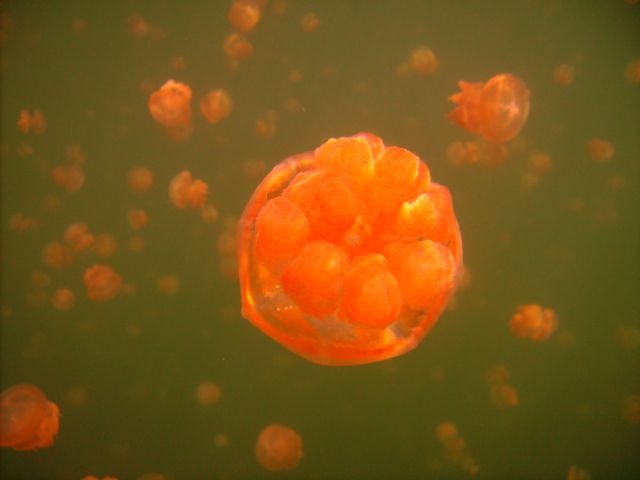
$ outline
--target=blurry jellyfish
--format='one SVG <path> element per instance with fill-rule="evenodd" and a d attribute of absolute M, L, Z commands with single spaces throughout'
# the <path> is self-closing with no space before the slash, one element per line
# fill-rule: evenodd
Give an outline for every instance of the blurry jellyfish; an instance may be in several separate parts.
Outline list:
<path fill-rule="evenodd" d="M 172 295 L 176 294 L 179 289 L 180 285 L 178 278 L 174 275 L 167 274 L 159 277 L 156 282 L 156 285 L 159 291 L 167 295 Z"/>
<path fill-rule="evenodd" d="M 437 69 L 439 65 L 438 59 L 432 49 L 424 46 L 414 48 L 410 54 L 408 63 L 412 71 L 419 76 L 428 76 L 434 73 Z"/>
<path fill-rule="evenodd" d="M 42 259 L 47 266 L 60 269 L 69 266 L 73 261 L 72 251 L 70 247 L 59 242 L 55 241 L 47 244 L 43 247 L 42 254 Z"/>
<path fill-rule="evenodd" d="M 622 418 L 627 422 L 633 424 L 640 424 L 640 395 L 630 395 L 623 399 L 621 407 Z"/>
<path fill-rule="evenodd" d="M 112 235 L 108 234 L 99 234 L 95 236 L 95 241 L 93 251 L 98 257 L 105 258 L 110 258 L 114 254 L 117 249 L 117 243 L 115 239 Z"/>
<path fill-rule="evenodd" d="M 519 402 L 518 392 L 509 382 L 510 373 L 506 367 L 502 365 L 495 365 L 488 370 L 486 377 L 489 388 L 491 402 L 498 408 L 513 407 L 517 406 Z"/>
<path fill-rule="evenodd" d="M 221 391 L 220 387 L 216 384 L 210 381 L 204 381 L 196 386 L 194 395 L 197 403 L 202 406 L 207 406 L 215 404 L 220 400 L 221 395 Z"/>
<path fill-rule="evenodd" d="M 262 430 L 257 439 L 255 451 L 256 457 L 261 466 L 267 470 L 272 471 L 284 471 L 291 470 L 297 467 L 302 456 L 302 440 L 299 434 L 294 430 L 286 426 L 275 424 L 271 424 Z"/>
<path fill-rule="evenodd" d="M 28 216 L 22 213 L 16 213 L 11 216 L 9 220 L 9 228 L 14 231 L 23 233 L 24 232 L 32 232 L 38 230 L 40 226 L 40 223 L 37 218 Z"/>
<path fill-rule="evenodd" d="M 597 137 L 593 137 L 587 141 L 585 148 L 587 153 L 592 160 L 598 163 L 607 163 L 613 158 L 615 151 L 615 147 L 608 141 Z"/>
<path fill-rule="evenodd" d="M 214 440 L 214 445 L 218 448 L 224 448 L 229 446 L 229 438 L 226 434 L 222 433 L 219 433 L 215 435 Z"/>
<path fill-rule="evenodd" d="M 566 480 L 590 480 L 590 474 L 586 469 L 573 465 L 569 467 L 567 473 Z"/>
<path fill-rule="evenodd" d="M 56 289 L 52 295 L 51 302 L 55 309 L 62 311 L 70 310 L 74 306 L 75 302 L 75 296 L 72 290 L 66 287 Z"/>
<path fill-rule="evenodd" d="M 64 235 L 65 244 L 70 248 L 73 253 L 80 253 L 88 250 L 95 244 L 95 239 L 93 235 L 89 230 L 87 225 L 83 223 L 78 222 L 69 225 L 65 230 Z"/>
<path fill-rule="evenodd" d="M 320 24 L 320 19 L 317 13 L 313 12 L 310 12 L 303 15 L 300 21 L 300 25 L 302 30 L 306 33 L 310 33 L 314 32 L 319 28 Z"/>
<path fill-rule="evenodd" d="M 169 190 L 169 196 L 173 204 L 179 208 L 201 208 L 205 206 L 208 194 L 208 185 L 203 181 L 199 179 L 193 179 L 191 172 L 185 170 L 179 173 L 170 181 Z"/>
<path fill-rule="evenodd" d="M 628 64 L 625 70 L 625 77 L 629 83 L 636 84 L 640 84 L 640 60 L 634 60 Z"/>
<path fill-rule="evenodd" d="M 48 447 L 52 445 L 59 429 L 59 409 L 56 404 L 48 400 L 41 390 L 35 386 L 26 384 L 20 384 L 4 390 L 0 395 L 0 447 L 9 448 L 20 451 L 29 450 L 35 450 Z"/>
<path fill-rule="evenodd" d="M 203 222 L 208 224 L 215 223 L 217 219 L 219 214 L 218 210 L 215 206 L 211 204 L 206 204 L 202 209 L 200 213 L 201 214 L 201 218 Z"/>
<path fill-rule="evenodd" d="M 238 33 L 231 33 L 225 37 L 223 44 L 223 49 L 230 62 L 232 67 L 236 67 L 239 63 L 252 55 L 254 50 L 252 43 L 244 36 Z"/>
<path fill-rule="evenodd" d="M 139 230 L 143 228 L 147 225 L 148 221 L 148 215 L 144 209 L 130 209 L 127 215 L 127 220 L 131 228 L 135 230 Z"/>
<path fill-rule="evenodd" d="M 166 128 L 167 132 L 172 139 L 179 140 L 184 139 L 190 135 L 192 127 L 191 122 L 191 103 L 192 92 L 190 87 L 186 84 L 169 80 L 150 95 L 148 102 L 149 111 L 153 119 L 159 124 Z"/>
<path fill-rule="evenodd" d="M 113 299 L 121 290 L 123 282 L 121 276 L 117 273 L 109 266 L 101 264 L 98 264 L 86 269 L 83 276 L 83 279 L 86 290 L 86 294 L 89 299 L 96 302 L 103 302 Z"/>
<path fill-rule="evenodd" d="M 229 22 L 234 29 L 243 33 L 250 31 L 255 28 L 259 21 L 261 16 L 261 11 L 260 6 L 256 0 L 232 0 L 228 15 Z"/>
<path fill-rule="evenodd" d="M 66 147 L 65 150 L 65 158 L 68 164 L 77 166 L 82 167 L 86 162 L 86 153 L 81 145 L 74 144 Z"/>
<path fill-rule="evenodd" d="M 457 105 L 447 116 L 460 126 L 473 133 L 478 134 L 492 142 L 503 143 L 513 139 L 523 127 L 528 117 L 530 92 L 524 82 L 519 78 L 511 74 L 506 73 L 494 76 L 485 83 L 460 81 L 459 86 L 462 91 L 449 97 L 450 101 Z"/>
<path fill-rule="evenodd" d="M 569 64 L 558 64 L 553 70 L 552 76 L 555 83 L 561 86 L 568 86 L 574 83 L 575 75 L 575 67 Z"/>
<path fill-rule="evenodd" d="M 51 176 L 54 183 L 69 193 L 77 192 L 84 185 L 85 179 L 84 173 L 81 167 L 72 165 L 67 166 L 60 166 L 54 167 L 51 171 Z"/>
<path fill-rule="evenodd" d="M 209 123 L 214 124 L 219 122 L 230 115 L 233 108 L 233 103 L 229 94 L 225 89 L 214 89 L 202 98 L 200 102 L 200 109 L 203 115 Z"/>
<path fill-rule="evenodd" d="M 556 331 L 558 324 L 556 314 L 552 309 L 544 308 L 537 304 L 528 304 L 519 306 L 516 313 L 512 317 L 509 323 L 510 330 L 513 335 L 523 338 L 528 338 L 534 341 L 542 341 L 547 339 Z"/>
<path fill-rule="evenodd" d="M 43 113 L 39 110 L 35 110 L 30 114 L 28 110 L 25 109 L 20 112 L 18 121 L 17 122 L 18 130 L 22 133 L 26 134 L 32 132 L 37 135 L 43 134 L 47 128 L 47 122 Z"/>
<path fill-rule="evenodd" d="M 149 191 L 153 184 L 153 173 L 147 168 L 139 166 L 137 167 L 132 167 L 127 174 L 127 183 L 130 190 L 137 193 L 143 193 Z"/>

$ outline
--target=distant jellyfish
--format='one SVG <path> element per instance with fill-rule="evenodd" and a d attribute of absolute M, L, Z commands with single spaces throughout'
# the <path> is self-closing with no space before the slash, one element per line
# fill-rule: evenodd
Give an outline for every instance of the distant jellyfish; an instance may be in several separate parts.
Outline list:
<path fill-rule="evenodd" d="M 223 89 L 213 89 L 200 100 L 200 111 L 209 123 L 214 124 L 219 122 L 230 115 L 230 114 L 233 109 L 233 102 L 228 92 Z"/>
<path fill-rule="evenodd" d="M 169 196 L 173 204 L 177 207 L 182 209 L 187 208 L 202 208 L 205 206 L 208 194 L 208 185 L 203 181 L 199 179 L 193 179 L 191 172 L 185 170 L 174 176 L 170 182 L 169 189 Z"/>
<path fill-rule="evenodd" d="M 289 427 L 277 424 L 271 424 L 263 429 L 259 435 L 256 444 L 255 454 L 258 461 L 263 468 L 270 471 L 284 471 L 291 470 L 297 467 L 302 457 L 302 440 L 299 434 L 294 430 Z"/>
<path fill-rule="evenodd" d="M 626 67 L 625 72 L 625 77 L 629 83 L 634 84 L 640 84 L 640 60 L 631 61 Z"/>
<path fill-rule="evenodd" d="M 412 50 L 410 54 L 408 63 L 412 71 L 419 76 L 427 76 L 433 74 L 437 69 L 439 65 L 439 62 L 433 50 L 425 46 L 419 46 Z"/>
<path fill-rule="evenodd" d="M 39 135 L 43 134 L 47 128 L 47 122 L 43 113 L 39 110 L 35 110 L 31 113 L 25 109 L 20 112 L 18 121 L 17 122 L 18 130 L 23 134 L 32 133 Z"/>
<path fill-rule="evenodd" d="M 592 137 L 587 142 L 585 148 L 588 155 L 594 162 L 601 163 L 606 163 L 612 160 L 615 153 L 615 148 L 612 143 L 604 139 L 596 137 Z"/>
<path fill-rule="evenodd" d="M 57 241 L 53 241 L 45 245 L 42 251 L 42 258 L 45 264 L 50 267 L 60 269 L 69 266 L 73 261 L 73 255 L 70 247 Z"/>
<path fill-rule="evenodd" d="M 627 422 L 633 424 L 640 424 L 640 395 L 629 395 L 623 399 L 621 407 L 622 413 L 622 418 Z"/>
<path fill-rule="evenodd" d="M 254 50 L 253 44 L 245 37 L 241 34 L 237 33 L 231 33 L 224 38 L 223 45 L 223 50 L 225 54 L 230 62 L 232 67 L 236 67 L 239 63 L 252 55 Z"/>
<path fill-rule="evenodd" d="M 85 175 L 83 170 L 80 166 L 70 165 L 68 166 L 56 166 L 51 171 L 51 175 L 53 182 L 64 190 L 69 193 L 73 193 L 81 189 L 85 181 Z"/>
<path fill-rule="evenodd" d="M 167 274 L 159 277 L 156 281 L 156 286 L 159 291 L 167 295 L 173 295 L 177 293 L 180 287 L 180 283 L 178 278 L 174 275 Z"/>
<path fill-rule="evenodd" d="M 553 70 L 552 76 L 555 84 L 562 86 L 569 86 L 574 83 L 575 77 L 575 67 L 569 64 L 558 64 Z"/>
<path fill-rule="evenodd" d="M 120 291 L 123 284 L 122 277 L 109 266 L 101 264 L 97 264 L 85 270 L 83 278 L 86 290 L 86 294 L 89 299 L 96 302 L 103 302 L 113 299 Z"/>
<path fill-rule="evenodd" d="M 197 403 L 202 406 L 207 406 L 215 404 L 219 401 L 222 393 L 220 387 L 216 384 L 210 381 L 203 381 L 198 384 L 195 390 L 194 396 Z"/>
<path fill-rule="evenodd" d="M 556 330 L 558 326 L 557 318 L 555 313 L 552 309 L 544 308 L 537 304 L 520 305 L 510 320 L 509 325 L 511 333 L 516 336 L 530 339 L 534 341 L 543 341 L 548 339 Z"/>
<path fill-rule="evenodd" d="M 192 92 L 190 87 L 185 84 L 169 80 L 150 95 L 148 102 L 149 113 L 156 122 L 166 128 L 167 132 L 171 138 L 178 140 L 186 138 L 190 133 L 192 128 L 191 123 L 191 104 Z"/>
<path fill-rule="evenodd" d="M 319 17 L 317 13 L 313 12 L 308 13 L 304 14 L 300 21 L 300 25 L 303 32 L 308 33 L 312 33 L 316 31 L 319 27 L 321 22 Z"/>
<path fill-rule="evenodd" d="M 93 251 L 98 257 L 105 258 L 111 258 L 117 249 L 117 242 L 113 235 L 109 234 L 99 234 L 95 236 L 95 241 Z"/>
<path fill-rule="evenodd" d="M 455 109 L 447 115 L 453 121 L 470 132 L 480 135 L 491 142 L 500 143 L 506 142 L 516 137 L 525 124 L 529 114 L 529 104 L 530 92 L 523 80 L 511 74 L 506 73 L 494 76 L 485 83 L 460 81 L 459 86 L 462 91 L 449 97 L 450 101 L 457 105 Z"/>
<path fill-rule="evenodd" d="M 56 404 L 48 400 L 42 391 L 34 385 L 22 384 L 4 390 L 0 395 L 0 447 L 13 449 L 18 451 L 35 450 L 51 446 L 59 430 L 59 409 Z"/>
<path fill-rule="evenodd" d="M 256 0 L 232 0 L 228 15 L 229 22 L 234 29 L 243 33 L 253 30 L 260 20 L 261 14 L 260 6 Z"/>
<path fill-rule="evenodd" d="M 143 228 L 147 225 L 148 221 L 148 215 L 144 209 L 130 209 L 127 215 L 127 220 L 131 228 L 135 230 L 139 230 Z"/>
<path fill-rule="evenodd" d="M 75 302 L 75 295 L 71 289 L 65 287 L 56 289 L 52 295 L 51 302 L 55 309 L 62 311 L 70 310 L 74 306 Z"/>
<path fill-rule="evenodd" d="M 138 166 L 130 169 L 127 174 L 127 185 L 132 192 L 141 193 L 147 192 L 151 189 L 154 180 L 152 171 L 145 167 Z"/>
<path fill-rule="evenodd" d="M 80 253 L 88 250 L 95 244 L 95 239 L 93 235 L 89 230 L 88 226 L 85 223 L 78 222 L 70 224 L 65 230 L 64 235 L 65 244 L 68 245 L 73 253 Z"/>

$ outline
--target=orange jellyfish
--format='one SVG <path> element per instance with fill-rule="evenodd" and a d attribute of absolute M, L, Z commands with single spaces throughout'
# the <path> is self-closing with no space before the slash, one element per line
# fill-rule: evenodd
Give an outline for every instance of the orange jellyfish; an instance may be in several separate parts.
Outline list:
<path fill-rule="evenodd" d="M 9 448 L 19 451 L 34 450 L 51 446 L 59 429 L 59 409 L 56 404 L 48 400 L 41 390 L 35 386 L 26 384 L 20 384 L 7 389 L 0 394 L 0 447 Z"/>
<path fill-rule="evenodd" d="M 261 466 L 270 471 L 284 471 L 294 469 L 298 464 L 302 456 L 302 440 L 299 434 L 294 430 L 288 427 L 276 424 L 271 424 L 263 429 L 259 435 L 256 444 L 256 457 Z"/>
<path fill-rule="evenodd" d="M 86 294 L 89 299 L 96 302 L 103 302 L 113 299 L 121 290 L 123 282 L 121 276 L 109 266 L 101 264 L 97 264 L 85 270 L 83 277 L 86 290 Z"/>
<path fill-rule="evenodd" d="M 348 365 L 365 364 L 398 356 L 416 347 L 438 319 L 463 272 L 461 237 L 448 188 L 431 181 L 428 167 L 413 153 L 403 148 L 384 145 L 381 139 L 368 132 L 352 136 L 330 139 L 315 150 L 290 157 L 275 167 L 257 188 L 246 207 L 239 224 L 238 261 L 243 316 L 264 333 L 295 353 L 315 363 L 326 365 Z"/>
<path fill-rule="evenodd" d="M 528 338 L 534 341 L 540 341 L 547 340 L 556 330 L 558 326 L 557 318 L 555 313 L 552 309 L 544 308 L 537 304 L 526 304 L 518 307 L 517 311 L 510 320 L 509 325 L 511 333 L 516 336 L 523 338 Z"/>
<path fill-rule="evenodd" d="M 191 88 L 186 84 L 168 80 L 164 85 L 150 95 L 148 102 L 148 106 L 150 114 L 154 120 L 165 128 L 170 137 L 176 140 L 182 140 L 187 138 L 190 134 L 192 129 L 191 120 L 191 105 L 190 105 L 192 94 Z"/>
<path fill-rule="evenodd" d="M 496 75 L 485 83 L 460 81 L 459 86 L 462 91 L 449 97 L 450 101 L 457 105 L 455 109 L 447 115 L 453 121 L 470 132 L 480 135 L 490 141 L 497 143 L 504 143 L 514 138 L 523 127 L 528 117 L 530 92 L 524 82 L 519 78 L 509 73 Z"/>
<path fill-rule="evenodd" d="M 203 181 L 199 179 L 193 179 L 191 172 L 185 170 L 174 176 L 170 182 L 169 189 L 169 197 L 173 204 L 178 208 L 204 208 L 208 193 L 208 185 Z"/>
<path fill-rule="evenodd" d="M 233 102 L 228 92 L 223 89 L 213 89 L 200 100 L 200 108 L 201 112 L 208 122 L 214 124 L 219 122 L 229 116 L 229 115 L 233 109 Z"/>

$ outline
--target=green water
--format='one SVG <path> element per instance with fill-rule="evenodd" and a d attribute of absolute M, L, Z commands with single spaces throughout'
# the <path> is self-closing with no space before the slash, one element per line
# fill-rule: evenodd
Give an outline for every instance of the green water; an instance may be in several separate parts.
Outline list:
<path fill-rule="evenodd" d="M 307 478 L 314 479 L 469 478 L 457 464 L 447 461 L 433 431 L 442 420 L 454 422 L 480 469 L 477 479 L 565 479 L 572 464 L 589 471 L 592 479 L 640 479 L 640 425 L 622 419 L 622 400 L 640 392 L 640 348 L 623 348 L 615 337 L 621 327 L 640 329 L 640 86 L 624 79 L 627 64 L 640 58 L 640 6 L 621 1 L 308 1 L 290 2 L 281 16 L 268 5 L 257 28 L 248 34 L 256 52 L 235 70 L 228 67 L 221 45 L 228 32 L 227 1 L 48 2 L 23 0 L 2 2 L 4 39 L 1 64 L 2 252 L 1 389 L 24 382 L 38 385 L 62 410 L 60 433 L 52 447 L 34 452 L 0 452 L 1 479 L 79 479 L 88 474 L 130 479 L 155 471 L 170 479 Z M 270 168 L 289 155 L 314 148 L 329 138 L 367 130 L 419 154 L 430 166 L 433 178 L 451 189 L 471 282 L 416 351 L 390 361 L 360 367 L 319 367 L 289 353 L 240 317 L 238 283 L 221 273 L 217 243 L 227 217 L 238 217 L 259 179 L 245 176 L 244 162 L 259 159 Z M 478 81 L 508 71 L 524 79 L 531 91 L 531 116 L 505 163 L 493 169 L 479 165 L 452 166 L 445 157 L 448 144 L 473 137 L 444 119 L 458 80 Z M 172 77 L 194 90 L 194 133 L 187 142 L 172 142 L 150 117 L 141 84 L 160 85 Z M 84 221 L 94 234 L 111 233 L 119 243 L 117 253 L 106 261 L 89 252 L 61 271 L 47 267 L 40 256 L 44 244 L 61 239 L 66 226 Z M 262 469 L 253 455 L 256 436 L 269 422 L 289 425 L 302 435 L 304 455 L 296 470 L 275 475 Z M 175 209 L 166 194 L 170 178 L 186 168 L 207 182 L 220 219 L 205 225 L 196 212 Z M 546 342 L 535 343 L 511 336 L 507 322 L 518 305 L 533 302 L 556 310 L 560 329 Z M 85 296 L 81 273 L 96 262 L 109 263 L 136 291 L 105 303 L 92 303 Z M 49 169 L 65 163 L 65 147 L 76 144 L 86 152 L 85 185 L 70 195 L 52 183 Z M 520 397 L 517 407 L 501 409 L 492 404 L 484 375 L 494 365 L 506 365 Z M 217 125 L 206 124 L 197 108 L 198 98 L 215 86 L 228 89 L 236 105 L 230 117 Z M 396 69 L 419 44 L 432 47 L 441 64 L 431 77 L 398 78 Z M 532 191 L 524 191 L 520 182 L 531 151 L 549 154 L 553 166 Z M 76 293 L 76 305 L 65 313 L 29 300 L 66 285 Z M 49 124 L 43 136 L 22 135 L 15 126 L 23 108 L 42 110 Z M 146 195 L 128 192 L 125 173 L 134 165 L 148 166 L 156 180 Z M 133 38 L 127 30 L 126 19 L 135 12 L 167 34 L 160 40 Z M 595 164 L 585 153 L 585 142 L 596 135 L 616 146 L 612 161 Z M 194 401 L 194 388 L 204 379 L 217 383 L 223 392 L 218 404 L 204 408 Z M 271 109 L 278 113 L 276 135 L 267 141 L 256 136 L 253 123 Z M 552 69 L 561 62 L 575 65 L 575 82 L 567 88 L 553 83 Z M 19 212 L 39 220 L 39 230 L 21 233 L 9 229 L 9 217 Z M 138 234 L 128 226 L 126 216 L 130 208 L 145 208 L 151 220 Z M 157 291 L 155 280 L 166 273 L 180 279 L 179 293 L 170 297 Z M 316 11 L 322 23 L 315 33 L 303 33 L 298 24 L 303 14 Z M 30 279 L 36 269 L 50 275 L 50 284 L 40 293 Z M 135 234 L 144 238 L 145 250 L 132 253 L 127 245 Z M 58 212 L 45 211 L 42 201 L 50 195 L 60 200 Z M 624 188 L 613 192 L 606 184 L 612 176 L 624 177 Z M 175 72 L 169 63 L 176 54 L 184 57 L 186 69 Z M 76 33 L 71 26 L 77 18 L 86 21 L 86 33 Z M 291 113 L 284 107 L 290 97 L 299 100 L 300 110 Z M 70 402 L 69 391 L 83 391 L 86 402 Z M 217 434 L 227 435 L 228 447 L 215 446 Z M 22 144 L 33 146 L 32 156 L 18 155 Z M 293 68 L 302 74 L 299 82 L 288 80 Z"/>

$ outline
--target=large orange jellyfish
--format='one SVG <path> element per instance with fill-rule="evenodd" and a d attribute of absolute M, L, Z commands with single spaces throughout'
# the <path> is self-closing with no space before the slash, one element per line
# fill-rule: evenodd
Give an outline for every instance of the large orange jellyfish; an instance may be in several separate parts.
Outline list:
<path fill-rule="evenodd" d="M 350 365 L 370 363 L 401 355 L 414 348 L 434 325 L 454 290 L 463 271 L 461 237 L 448 189 L 431 181 L 428 167 L 413 153 L 403 148 L 384 145 L 381 139 L 369 133 L 361 133 L 354 136 L 330 139 L 315 150 L 290 157 L 275 167 L 257 188 L 246 207 L 239 224 L 238 253 L 243 315 L 260 330 L 290 350 L 315 363 L 327 365 Z"/>
<path fill-rule="evenodd" d="M 59 429 L 59 409 L 57 405 L 46 398 L 42 391 L 33 385 L 21 384 L 9 388 L 1 393 L 0 398 L 0 447 L 11 448 L 19 451 L 34 450 L 51 446 Z"/>
<path fill-rule="evenodd" d="M 461 91 L 448 98 L 457 107 L 447 115 L 453 121 L 470 132 L 480 135 L 490 141 L 497 143 L 504 143 L 514 138 L 520 131 L 528 118 L 530 93 L 524 82 L 519 78 L 511 74 L 506 73 L 494 76 L 485 83 L 460 81 L 459 86 Z"/>

